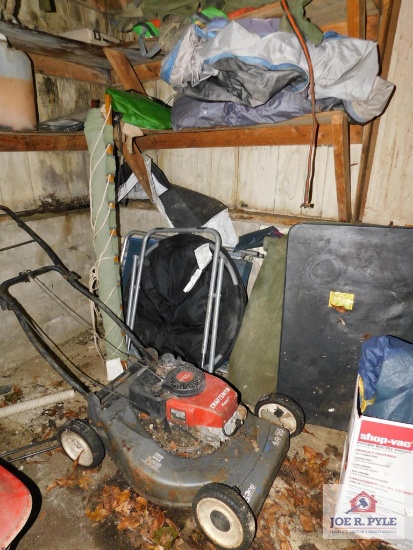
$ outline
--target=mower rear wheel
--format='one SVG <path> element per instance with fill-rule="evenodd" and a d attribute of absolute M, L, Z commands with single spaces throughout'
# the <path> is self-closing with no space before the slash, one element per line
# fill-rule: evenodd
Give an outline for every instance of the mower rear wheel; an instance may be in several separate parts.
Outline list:
<path fill-rule="evenodd" d="M 236 490 L 226 485 L 218 483 L 210 483 L 201 488 L 194 499 L 192 507 L 194 516 L 198 525 L 219 549 L 246 550 L 251 544 L 256 534 L 256 523 L 254 515 L 248 504 Z"/>
<path fill-rule="evenodd" d="M 290 437 L 295 437 L 301 433 L 305 425 L 305 420 L 304 413 L 300 406 L 292 399 L 282 394 L 272 393 L 263 396 L 259 399 L 255 407 L 255 414 L 260 417 L 267 419 L 274 424 L 282 427 L 290 431 Z"/>
<path fill-rule="evenodd" d="M 98 435 L 92 427 L 86 422 L 79 419 L 74 419 L 63 425 L 59 430 L 58 435 L 58 439 L 64 451 L 69 458 L 74 461 L 78 459 L 78 464 L 83 467 L 89 469 L 95 468 L 101 464 L 105 455 L 105 451 L 103 443 Z"/>

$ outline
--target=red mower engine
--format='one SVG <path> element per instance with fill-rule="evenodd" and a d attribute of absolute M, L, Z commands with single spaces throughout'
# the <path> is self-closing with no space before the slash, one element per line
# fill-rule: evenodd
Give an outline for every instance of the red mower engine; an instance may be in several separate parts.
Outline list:
<path fill-rule="evenodd" d="M 163 419 L 181 426 L 189 430 L 196 430 L 203 440 L 216 447 L 233 435 L 242 424 L 247 414 L 245 407 L 238 404 L 238 395 L 225 381 L 213 375 L 207 373 L 189 363 L 176 358 L 171 354 L 167 353 L 162 355 L 155 370 L 143 366 L 137 372 L 129 390 L 129 399 L 134 408 L 154 418 Z"/>

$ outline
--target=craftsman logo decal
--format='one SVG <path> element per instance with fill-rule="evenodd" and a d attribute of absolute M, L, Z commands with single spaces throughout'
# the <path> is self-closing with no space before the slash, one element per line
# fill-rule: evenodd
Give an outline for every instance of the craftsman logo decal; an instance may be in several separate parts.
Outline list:
<path fill-rule="evenodd" d="M 377 445 L 394 448 L 394 449 L 413 450 L 412 432 L 411 428 L 406 428 L 402 426 L 389 425 L 385 424 L 379 424 L 363 420 L 361 424 L 358 440 L 362 443 Z"/>
<path fill-rule="evenodd" d="M 210 405 L 209 407 L 214 410 L 225 398 L 227 394 L 231 391 L 229 387 L 226 387 L 216 398 Z"/>
<path fill-rule="evenodd" d="M 194 375 L 192 372 L 188 371 L 181 371 L 183 372 L 179 372 L 176 376 L 176 379 L 180 382 L 189 382 L 193 380 L 194 379 Z"/>

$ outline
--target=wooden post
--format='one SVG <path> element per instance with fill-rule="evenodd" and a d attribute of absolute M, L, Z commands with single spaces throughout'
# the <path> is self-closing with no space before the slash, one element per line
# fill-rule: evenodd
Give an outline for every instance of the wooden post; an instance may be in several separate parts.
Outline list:
<path fill-rule="evenodd" d="M 349 37 L 356 38 L 365 39 L 366 35 L 366 0 L 347 0 L 347 33 Z"/>
<path fill-rule="evenodd" d="M 374 156 L 374 152 L 377 140 L 380 118 L 377 118 L 365 126 L 363 136 L 363 144 L 360 158 L 358 179 L 354 205 L 353 222 L 362 221 L 364 214 Z M 382 71 L 381 72 L 382 78 L 387 78 L 400 8 L 401 4 L 401 0 L 383 0 L 381 17 L 379 29 L 378 45 Z"/>
<path fill-rule="evenodd" d="M 146 92 L 139 78 L 135 72 L 126 55 L 123 51 L 105 47 L 104 52 L 108 60 L 111 64 L 122 85 L 126 89 L 133 89 L 146 95 Z"/>
<path fill-rule="evenodd" d="M 339 113 L 332 116 L 333 145 L 336 183 L 338 211 L 338 219 L 342 222 L 351 222 L 351 194 L 350 171 L 350 154 L 349 131 L 349 124 L 347 116 L 343 113 Z"/>
<path fill-rule="evenodd" d="M 104 53 L 111 64 L 122 85 L 126 89 L 133 89 L 146 94 L 143 86 L 126 56 L 124 52 L 110 48 L 104 48 Z M 143 157 L 141 151 L 133 140 L 133 152 L 131 155 L 125 146 L 123 152 L 123 156 L 150 200 L 152 200 L 152 195 L 149 181 Z"/>

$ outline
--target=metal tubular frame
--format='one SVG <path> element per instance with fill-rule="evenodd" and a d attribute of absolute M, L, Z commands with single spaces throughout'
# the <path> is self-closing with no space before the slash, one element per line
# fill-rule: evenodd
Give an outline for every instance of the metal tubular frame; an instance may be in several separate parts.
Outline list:
<path fill-rule="evenodd" d="M 153 228 L 145 234 L 143 238 L 140 257 L 134 256 L 131 277 L 130 290 L 128 300 L 128 307 L 126 323 L 131 330 L 135 322 L 141 281 L 143 269 L 143 262 L 144 258 L 147 253 L 147 245 L 150 239 L 155 233 L 162 234 L 209 234 L 214 237 L 214 241 L 211 245 L 213 253 L 211 276 L 201 353 L 200 367 L 210 373 L 214 373 L 215 357 L 220 301 L 223 277 L 223 270 L 226 263 L 227 263 L 221 253 L 221 249 L 222 241 L 219 232 L 211 228 Z M 136 235 L 142 236 L 140 231 L 130 231 L 125 237 L 121 254 L 121 262 L 124 262 L 127 249 L 130 238 Z M 206 366 L 206 357 L 208 348 L 211 319 L 212 323 L 209 363 Z M 229 269 L 232 280 L 234 280 L 234 274 Z M 128 349 L 131 342 L 127 339 Z"/>

